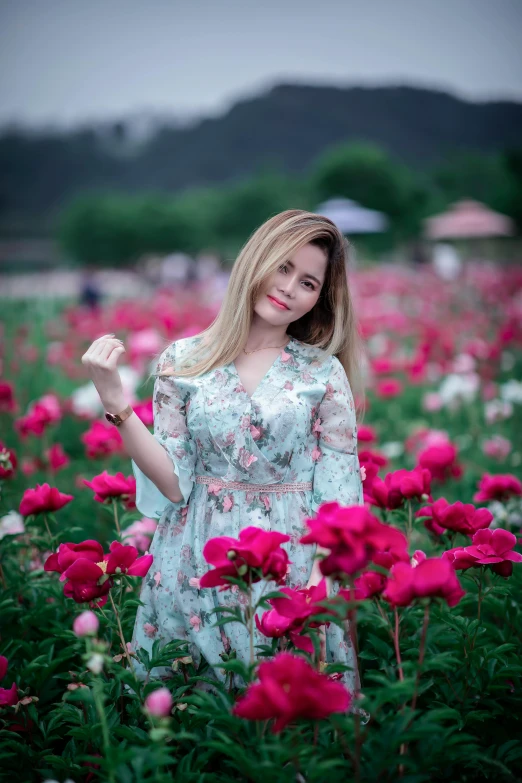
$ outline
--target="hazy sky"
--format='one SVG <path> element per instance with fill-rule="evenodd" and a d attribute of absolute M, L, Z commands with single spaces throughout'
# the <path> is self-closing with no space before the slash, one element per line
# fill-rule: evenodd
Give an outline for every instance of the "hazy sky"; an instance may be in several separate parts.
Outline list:
<path fill-rule="evenodd" d="M 511 97 L 522 101 L 522 0 L 265 0 L 13 0 L 0 0 L 0 123 L 10 122 L 66 124 L 93 119 L 108 119 L 143 110 L 172 114 L 220 113 L 240 97 L 258 92 L 281 81 L 340 84 L 419 84 L 447 89 L 467 98 Z"/>

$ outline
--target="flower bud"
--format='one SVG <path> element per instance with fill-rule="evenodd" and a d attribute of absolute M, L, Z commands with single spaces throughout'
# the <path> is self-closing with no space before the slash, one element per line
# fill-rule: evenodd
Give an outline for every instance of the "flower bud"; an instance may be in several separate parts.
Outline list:
<path fill-rule="evenodd" d="M 229 560 L 233 560 L 236 559 L 237 555 L 236 551 L 232 549 L 227 552 L 227 557 Z"/>
<path fill-rule="evenodd" d="M 97 633 L 99 626 L 99 622 L 97 616 L 91 610 L 86 610 L 76 617 L 73 623 L 73 631 L 76 636 L 80 637 L 94 635 Z"/>
<path fill-rule="evenodd" d="M 155 690 L 146 697 L 144 705 L 147 712 L 154 717 L 167 717 L 170 713 L 172 708 L 173 702 L 172 696 L 169 690 L 164 687 Z"/>

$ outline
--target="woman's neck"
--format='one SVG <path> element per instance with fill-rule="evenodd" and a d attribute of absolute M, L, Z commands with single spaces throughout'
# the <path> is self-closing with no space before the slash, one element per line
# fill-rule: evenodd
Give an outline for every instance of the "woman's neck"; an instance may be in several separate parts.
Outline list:
<path fill-rule="evenodd" d="M 287 326 L 273 327 L 265 323 L 261 323 L 257 324 L 253 321 L 248 335 L 245 347 L 249 350 L 253 350 L 265 347 L 275 347 L 284 346 L 288 341 L 290 337 L 286 331 Z"/>

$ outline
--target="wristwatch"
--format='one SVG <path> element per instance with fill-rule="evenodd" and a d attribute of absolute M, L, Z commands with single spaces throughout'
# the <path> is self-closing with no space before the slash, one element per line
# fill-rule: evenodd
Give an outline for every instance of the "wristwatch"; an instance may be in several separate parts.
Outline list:
<path fill-rule="evenodd" d="M 133 408 L 129 403 L 120 413 L 114 414 L 109 412 L 105 412 L 105 418 L 111 423 L 118 427 L 133 413 Z"/>

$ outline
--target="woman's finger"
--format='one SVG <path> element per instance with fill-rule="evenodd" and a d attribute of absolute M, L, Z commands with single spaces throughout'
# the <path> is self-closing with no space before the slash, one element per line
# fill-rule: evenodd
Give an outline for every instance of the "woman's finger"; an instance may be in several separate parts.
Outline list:
<path fill-rule="evenodd" d="M 124 346 L 118 346 L 113 349 L 107 361 L 107 365 L 108 369 L 114 369 L 117 365 L 119 358 L 126 350 Z"/>

